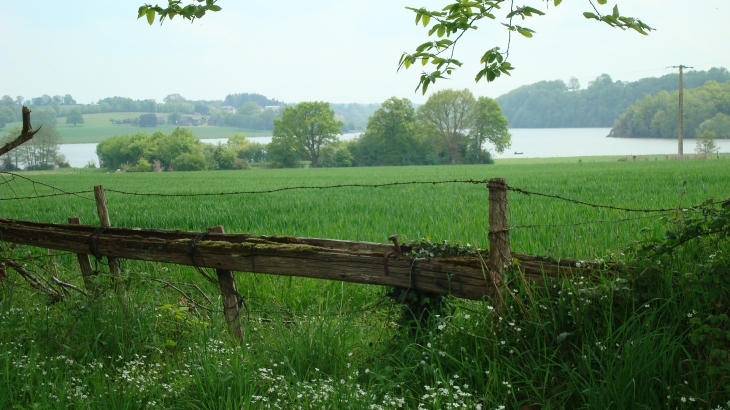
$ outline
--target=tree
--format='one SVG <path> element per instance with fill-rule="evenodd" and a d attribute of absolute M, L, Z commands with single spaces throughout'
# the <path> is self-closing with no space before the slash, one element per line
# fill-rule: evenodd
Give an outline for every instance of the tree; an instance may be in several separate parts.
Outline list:
<path fill-rule="evenodd" d="M 418 158 L 414 158 L 419 154 L 421 143 L 418 132 L 417 116 L 410 100 L 391 97 L 383 103 L 381 107 L 369 118 L 366 131 L 357 141 L 354 147 L 358 164 L 367 166 L 378 165 L 408 165 L 422 163 Z"/>
<path fill-rule="evenodd" d="M 337 135 L 342 133 L 339 128 L 344 124 L 334 119 L 334 112 L 326 102 L 303 102 L 291 107 L 286 107 L 283 112 L 282 117 L 274 120 L 274 127 L 272 140 L 284 140 L 304 158 L 311 161 L 311 167 L 317 168 L 322 146 L 338 140 Z"/>
<path fill-rule="evenodd" d="M 10 107 L 6 106 L 2 106 L 1 108 L 0 106 L 0 129 L 4 128 L 7 123 L 10 123 L 15 121 L 16 120 L 16 116 L 14 111 Z"/>
<path fill-rule="evenodd" d="M 72 97 L 70 94 L 66 94 L 63 98 L 63 104 L 66 105 L 72 105 L 76 104 L 76 100 L 72 98 Z"/>
<path fill-rule="evenodd" d="M 267 158 L 270 162 L 272 168 L 294 168 L 298 166 L 299 157 L 295 149 L 292 145 L 292 140 L 285 138 L 272 138 L 271 142 L 266 146 Z"/>
<path fill-rule="evenodd" d="M 476 75 L 476 81 L 486 78 L 488 82 L 493 81 L 502 74 L 507 74 L 514 69 L 508 61 L 512 34 L 516 32 L 529 39 L 535 32 L 527 27 L 513 24 L 514 20 L 520 21 L 532 16 L 543 16 L 545 12 L 529 6 L 516 6 L 512 0 L 480 0 L 470 1 L 458 0 L 437 10 L 431 11 L 425 8 L 406 7 L 416 14 L 415 22 L 428 28 L 428 37 L 437 37 L 418 46 L 414 53 L 402 53 L 398 67 L 407 69 L 418 61 L 425 66 L 430 62 L 436 69 L 430 73 L 424 71 L 421 75 L 417 90 L 420 88 L 424 94 L 430 84 L 451 73 L 463 64 L 454 57 L 454 50 L 459 40 L 468 32 L 478 28 L 477 23 L 483 20 L 497 20 L 496 13 L 509 4 L 508 11 L 500 21 L 507 30 L 507 48 L 503 51 L 497 46 L 487 49 L 479 62 L 484 66 Z M 146 4 L 138 8 L 138 18 L 145 17 L 149 25 L 153 25 L 157 14 L 161 24 L 165 18 L 173 18 L 177 16 L 193 21 L 197 18 L 201 18 L 209 11 L 216 12 L 222 9 L 216 4 L 217 0 L 197 0 L 184 6 L 182 0 L 168 0 L 168 7 Z M 638 19 L 621 15 L 616 4 L 610 14 L 601 14 L 592 0 L 587 0 L 593 10 L 583 13 L 585 18 L 604 22 L 610 26 L 624 30 L 631 29 L 646 36 L 653 29 Z M 539 6 L 552 4 L 557 8 L 563 0 L 529 0 Z M 600 6 L 606 5 L 607 0 L 595 0 Z"/>
<path fill-rule="evenodd" d="M 579 80 L 576 77 L 572 76 L 569 80 L 567 86 L 568 90 L 573 91 L 577 91 L 581 88 Z"/>
<path fill-rule="evenodd" d="M 511 147 L 511 135 L 508 130 L 508 121 L 502 114 L 501 108 L 495 100 L 488 97 L 479 97 L 474 107 L 473 120 L 473 124 L 468 136 L 470 145 L 476 156 L 478 163 L 484 163 L 483 146 L 486 142 L 492 143 L 496 152 L 501 153 L 507 148 Z"/>
<path fill-rule="evenodd" d="M 157 118 L 155 114 L 149 113 L 147 114 L 143 114 L 139 116 L 139 126 L 142 127 L 153 127 L 157 125 Z"/>
<path fill-rule="evenodd" d="M 62 138 L 54 126 L 48 126 L 44 125 L 32 139 L 24 143 L 6 155 L 12 158 L 6 165 L 13 163 L 12 168 L 19 168 L 23 167 L 27 170 L 43 170 L 52 169 L 56 166 L 61 164 L 64 159 L 59 153 Z M 3 137 L 2 142 L 8 142 L 16 138 L 21 132 L 20 127 L 14 127 Z"/>
<path fill-rule="evenodd" d="M 84 119 L 81 113 L 78 109 L 71 109 L 68 113 L 66 117 L 66 123 L 69 124 L 73 124 L 75 128 L 76 124 L 82 124 L 84 123 Z"/>
<path fill-rule="evenodd" d="M 473 108 L 476 101 L 472 93 L 467 89 L 458 91 L 447 89 L 431 95 L 425 104 L 419 107 L 418 114 L 421 121 L 427 129 L 440 139 L 449 152 L 451 164 L 456 164 L 458 157 L 458 147 L 463 141 L 467 129 L 471 125 L 474 113 Z"/>
<path fill-rule="evenodd" d="M 711 154 L 719 149 L 715 142 L 715 133 L 711 131 L 705 131 L 697 136 L 696 143 L 695 151 L 699 154 Z"/>

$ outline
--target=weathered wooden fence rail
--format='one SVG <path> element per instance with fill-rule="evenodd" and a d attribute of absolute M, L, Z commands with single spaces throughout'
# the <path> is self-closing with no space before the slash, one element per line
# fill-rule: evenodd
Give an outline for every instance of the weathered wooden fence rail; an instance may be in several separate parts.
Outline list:
<path fill-rule="evenodd" d="M 489 180 L 490 231 L 488 235 L 490 242 L 489 254 L 467 256 L 416 258 L 410 245 L 390 244 L 281 236 L 259 236 L 244 234 L 224 234 L 222 227 L 209 228 L 205 233 L 143 229 L 113 228 L 104 216 L 105 201 L 102 189 L 96 189 L 102 227 L 79 224 L 78 218 L 69 218 L 69 225 L 22 221 L 0 218 L 0 241 L 77 253 L 85 279 L 89 273 L 88 256 L 105 257 L 109 260 L 126 259 L 160 262 L 216 269 L 224 302 L 224 312 L 229 323 L 237 317 L 239 307 L 227 306 L 235 301 L 235 283 L 231 284 L 233 271 L 313 278 L 398 287 L 474 300 L 494 296 L 503 282 L 502 273 L 504 268 L 514 264 L 528 281 L 541 282 L 547 277 L 571 273 L 579 266 L 576 260 L 548 260 L 533 256 L 510 254 L 507 219 L 506 185 L 503 178 Z M 599 266 L 581 262 L 581 271 Z"/>

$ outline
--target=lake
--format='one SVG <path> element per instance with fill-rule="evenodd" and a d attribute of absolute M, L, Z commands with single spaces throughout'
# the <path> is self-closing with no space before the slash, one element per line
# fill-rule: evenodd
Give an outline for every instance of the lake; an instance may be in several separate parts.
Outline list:
<path fill-rule="evenodd" d="M 503 154 L 494 154 L 495 158 L 540 158 L 594 156 L 605 155 L 647 155 L 658 154 L 671 155 L 677 153 L 677 139 L 644 139 L 606 138 L 611 128 L 574 128 L 552 129 L 510 129 L 512 136 L 512 147 Z M 83 167 L 91 160 L 98 166 L 99 162 L 95 152 L 97 144 L 62 144 L 59 151 L 65 156 L 72 167 Z M 684 139 L 684 153 L 690 154 L 694 153 L 695 139 Z M 730 140 L 715 140 L 721 152 L 730 152 Z M 249 137 L 251 141 L 267 144 L 271 141 L 270 137 Z M 225 143 L 228 139 L 209 139 L 200 141 L 208 143 Z M 360 133 L 349 133 L 341 135 L 340 139 L 353 139 Z"/>

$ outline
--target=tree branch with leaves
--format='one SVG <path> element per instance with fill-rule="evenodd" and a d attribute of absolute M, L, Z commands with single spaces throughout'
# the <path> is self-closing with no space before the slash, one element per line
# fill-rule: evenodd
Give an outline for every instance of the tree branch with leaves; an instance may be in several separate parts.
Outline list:
<path fill-rule="evenodd" d="M 423 71 L 416 89 L 425 93 L 429 86 L 439 80 L 447 77 L 464 64 L 454 56 L 457 43 L 469 32 L 478 29 L 477 23 L 483 20 L 497 20 L 499 12 L 503 6 L 509 5 L 509 10 L 500 22 L 507 29 L 507 45 L 504 50 L 496 46 L 485 51 L 480 60 L 482 67 L 476 74 L 475 81 L 478 82 L 485 78 L 489 83 L 504 74 L 509 75 L 514 68 L 508 60 L 512 33 L 518 33 L 527 38 L 533 37 L 535 31 L 525 26 L 515 23 L 515 21 L 524 21 L 530 17 L 543 16 L 545 12 L 534 7 L 524 6 L 516 7 L 513 0 L 459 0 L 439 10 L 429 10 L 425 8 L 407 8 L 416 14 L 415 22 L 428 29 L 428 36 L 434 38 L 418 46 L 413 53 L 403 52 L 399 62 L 399 70 L 403 68 L 407 69 L 418 63 L 425 67 L 430 64 L 436 68 L 432 71 Z M 610 26 L 625 30 L 630 28 L 645 36 L 653 29 L 637 18 L 621 15 L 616 4 L 610 14 L 601 14 L 593 0 L 587 0 L 593 11 L 583 13 L 585 18 L 604 22 Z M 545 3 L 548 7 L 551 3 L 557 8 L 563 0 L 533 0 L 533 2 Z M 606 5 L 608 0 L 594 0 L 599 6 Z"/>

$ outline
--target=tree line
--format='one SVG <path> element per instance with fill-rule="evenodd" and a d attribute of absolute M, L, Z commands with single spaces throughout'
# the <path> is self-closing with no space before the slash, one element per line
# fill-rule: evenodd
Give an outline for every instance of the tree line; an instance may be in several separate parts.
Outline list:
<path fill-rule="evenodd" d="M 630 138 L 678 138 L 678 91 L 671 93 L 662 91 L 652 97 L 648 95 L 629 107 L 615 122 L 610 134 L 611 137 Z M 715 138 L 730 138 L 730 82 L 719 83 L 714 81 L 710 81 L 698 88 L 684 90 L 684 138 L 697 138 L 707 131 Z"/>
<path fill-rule="evenodd" d="M 252 142 L 241 134 L 234 135 L 224 144 L 211 145 L 202 143 L 187 129 L 177 128 L 170 134 L 159 132 L 116 136 L 103 141 L 96 147 L 101 166 L 132 171 L 246 169 L 257 164 L 277 168 L 302 166 L 306 162 L 312 167 L 333 167 L 434 164 L 492 163 L 491 154 L 484 144 L 491 143 L 495 151 L 502 152 L 511 145 L 511 136 L 507 129 L 507 122 L 495 100 L 485 97 L 475 98 L 469 90 L 444 90 L 432 95 L 427 102 L 416 110 L 408 99 L 390 98 L 370 117 L 365 132 L 355 140 L 343 141 L 339 139 L 342 123 L 327 102 L 304 102 L 284 108 L 281 118 L 275 118 L 272 141 L 266 145 Z"/>
<path fill-rule="evenodd" d="M 649 95 L 653 95 L 663 91 L 670 93 L 678 89 L 678 72 L 658 77 L 646 78 L 633 82 L 613 81 L 609 75 L 604 74 L 591 81 L 585 89 L 581 89 L 580 82 L 574 77 L 569 80 L 567 84 L 561 80 L 544 81 L 520 87 L 497 98 L 512 128 L 559 128 L 582 127 L 611 127 L 619 116 L 631 105 Z M 697 88 L 710 81 L 721 83 L 730 80 L 730 72 L 723 67 L 702 71 L 687 71 L 684 76 L 684 87 L 689 88 Z"/>
<path fill-rule="evenodd" d="M 250 93 L 228 94 L 223 100 L 189 100 L 179 94 L 170 94 L 160 103 L 153 99 L 136 100 L 119 96 L 103 98 L 94 104 L 78 104 L 70 94 L 63 96 L 52 96 L 46 95 L 29 99 L 19 96 L 15 98 L 5 95 L 0 100 L 0 129 L 4 128 L 6 124 L 21 121 L 21 107 L 25 105 L 35 112 L 43 110 L 56 118 L 71 117 L 67 123 L 75 126 L 84 123 L 82 115 L 113 112 L 132 112 L 158 115 L 165 114 L 166 123 L 175 124 L 182 115 L 200 114 L 203 123 L 215 126 L 224 126 L 254 130 L 273 130 L 273 119 L 281 117 L 281 110 L 289 104 L 260 94 Z M 333 104 L 337 119 L 343 123 L 341 127 L 343 133 L 366 128 L 367 120 L 380 104 L 353 104 Z M 139 116 L 122 120 L 110 120 L 115 123 L 139 126 L 154 126 L 158 123 L 150 124 L 149 117 L 145 120 Z"/>

